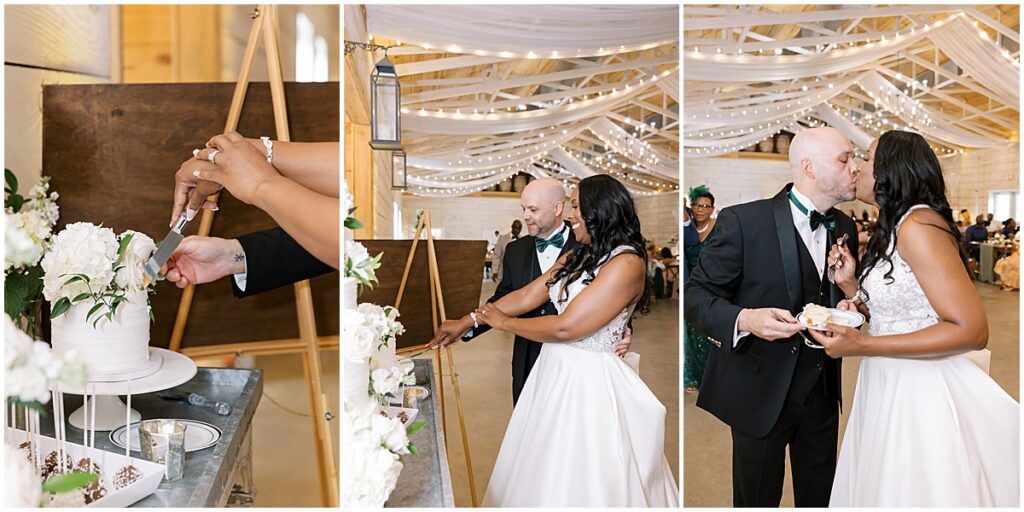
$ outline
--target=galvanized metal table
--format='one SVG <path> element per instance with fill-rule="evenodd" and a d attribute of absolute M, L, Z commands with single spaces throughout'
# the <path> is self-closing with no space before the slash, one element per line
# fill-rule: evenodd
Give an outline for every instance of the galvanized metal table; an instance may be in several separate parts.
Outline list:
<path fill-rule="evenodd" d="M 263 391 L 262 370 L 209 368 L 199 368 L 197 375 L 186 383 L 163 392 L 132 396 L 132 407 L 140 412 L 143 420 L 160 418 L 197 420 L 214 425 L 221 429 L 222 435 L 216 445 L 206 449 L 187 453 L 183 479 L 172 482 L 163 481 L 155 493 L 136 503 L 135 507 L 221 507 L 231 505 L 250 505 L 255 492 L 252 477 L 251 423 Z M 196 392 L 211 400 L 227 402 L 233 408 L 229 416 L 220 416 L 208 408 L 193 406 L 183 401 L 171 401 L 160 398 L 160 394 L 178 394 Z M 95 448 L 123 454 L 125 450 L 111 442 L 107 432 L 96 432 Z M 82 402 L 82 396 L 65 395 L 65 411 L 74 411 Z M 66 428 L 68 440 L 81 443 L 83 431 L 67 423 Z M 53 425 L 43 420 L 43 434 L 53 436 Z"/>
<path fill-rule="evenodd" d="M 412 436 L 410 441 L 416 445 L 419 455 L 407 455 L 403 461 L 404 466 L 395 489 L 384 506 L 394 508 L 419 507 L 455 507 L 451 479 L 442 427 L 440 403 L 434 382 L 433 361 L 425 359 L 416 359 L 414 369 L 418 384 L 427 388 L 431 396 L 418 402 L 419 412 L 416 421 L 425 421 L 426 425 Z"/>

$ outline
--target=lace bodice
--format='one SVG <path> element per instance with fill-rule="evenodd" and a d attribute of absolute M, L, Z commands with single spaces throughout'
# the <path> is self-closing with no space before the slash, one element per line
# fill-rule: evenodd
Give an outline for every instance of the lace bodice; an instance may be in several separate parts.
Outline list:
<path fill-rule="evenodd" d="M 893 251 L 892 256 L 893 269 L 890 282 L 885 276 L 889 269 L 889 265 L 883 261 L 875 265 L 869 272 L 863 283 L 863 287 L 870 297 L 867 303 L 871 316 L 869 334 L 873 336 L 900 334 L 917 331 L 938 323 L 939 318 L 926 296 L 909 264 L 901 257 L 898 251 Z M 907 211 L 897 224 L 895 233 L 910 214 L 916 209 L 929 208 L 925 205 L 915 205 Z M 895 237 L 889 240 L 889 250 L 893 249 Z"/>
<path fill-rule="evenodd" d="M 626 307 L 607 324 L 596 332 L 574 341 L 565 343 L 565 345 L 584 350 L 603 352 L 610 352 L 615 342 L 619 341 L 635 306 L 635 302 Z M 585 274 L 573 282 L 568 284 L 567 300 L 561 301 L 564 279 L 549 287 L 549 297 L 560 315 L 569 305 L 587 286 L 584 282 L 591 275 Z M 623 245 L 616 248 L 611 252 L 605 261 L 598 265 L 593 274 L 596 278 L 605 263 L 623 252 L 634 252 L 632 247 Z"/>

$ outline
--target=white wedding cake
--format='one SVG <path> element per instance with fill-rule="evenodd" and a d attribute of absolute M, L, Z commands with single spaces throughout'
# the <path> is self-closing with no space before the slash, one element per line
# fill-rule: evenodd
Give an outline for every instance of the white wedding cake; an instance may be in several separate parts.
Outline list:
<path fill-rule="evenodd" d="M 63 314 L 51 320 L 51 338 L 54 352 L 61 357 L 69 350 L 74 350 L 79 360 L 86 366 L 90 380 L 97 381 L 109 381 L 143 377 L 150 365 L 149 349 L 150 331 L 150 307 L 147 303 L 146 290 L 126 291 L 127 300 L 121 303 L 110 321 L 98 311 L 90 320 L 85 319 L 95 304 L 91 301 L 83 301 L 73 305 Z M 99 318 L 94 327 L 92 322 Z"/>

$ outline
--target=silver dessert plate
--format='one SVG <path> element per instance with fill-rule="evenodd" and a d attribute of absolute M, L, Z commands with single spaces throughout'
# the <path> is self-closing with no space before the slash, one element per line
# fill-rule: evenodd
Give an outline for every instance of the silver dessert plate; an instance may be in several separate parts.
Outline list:
<path fill-rule="evenodd" d="M 202 450 L 215 445 L 222 435 L 221 429 L 211 424 L 199 421 L 186 419 L 175 419 L 186 424 L 185 437 L 185 452 L 192 452 Z M 120 448 L 125 448 L 128 430 L 124 425 L 109 434 L 109 439 Z M 131 423 L 132 430 L 130 435 L 131 451 L 139 451 L 140 442 L 139 441 L 138 428 L 139 422 Z"/>

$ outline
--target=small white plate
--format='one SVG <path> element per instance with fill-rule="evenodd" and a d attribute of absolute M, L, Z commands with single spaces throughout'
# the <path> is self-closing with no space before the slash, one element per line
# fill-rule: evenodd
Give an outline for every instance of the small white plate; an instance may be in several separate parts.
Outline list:
<path fill-rule="evenodd" d="M 417 402 L 424 400 L 430 396 L 430 390 L 422 386 L 403 386 L 396 391 L 394 396 L 389 397 L 389 403 L 396 405 L 400 405 L 403 403 L 404 389 L 415 389 L 420 390 L 420 395 L 416 397 Z"/>
<path fill-rule="evenodd" d="M 406 421 L 402 424 L 407 427 L 414 422 L 418 415 L 418 409 L 397 407 L 382 407 L 382 411 L 386 413 L 390 419 L 397 417 L 400 412 L 405 412 L 407 417 Z"/>
<path fill-rule="evenodd" d="M 193 452 L 208 448 L 215 445 L 222 435 L 221 429 L 211 424 L 194 420 L 182 419 L 175 419 L 186 424 L 185 439 L 185 452 Z M 127 428 L 123 426 L 109 433 L 109 439 L 120 448 L 124 448 Z M 138 431 L 139 422 L 131 423 L 131 451 L 139 451 L 140 445 Z"/>
<path fill-rule="evenodd" d="M 865 317 L 861 313 L 854 311 L 844 311 L 833 308 L 827 308 L 832 316 L 832 323 L 849 327 L 856 328 L 860 327 L 865 321 Z M 798 323 L 806 328 L 821 331 L 829 330 L 823 325 L 821 326 L 808 323 L 805 319 L 804 313 L 802 311 L 797 317 Z"/>

